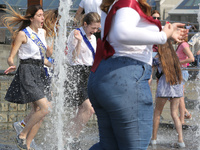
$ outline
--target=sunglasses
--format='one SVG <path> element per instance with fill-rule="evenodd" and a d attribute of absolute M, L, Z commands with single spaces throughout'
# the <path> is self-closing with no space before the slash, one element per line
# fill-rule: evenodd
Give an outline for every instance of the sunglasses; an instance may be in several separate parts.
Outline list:
<path fill-rule="evenodd" d="M 153 19 L 161 20 L 160 19 L 160 17 L 153 17 Z"/>

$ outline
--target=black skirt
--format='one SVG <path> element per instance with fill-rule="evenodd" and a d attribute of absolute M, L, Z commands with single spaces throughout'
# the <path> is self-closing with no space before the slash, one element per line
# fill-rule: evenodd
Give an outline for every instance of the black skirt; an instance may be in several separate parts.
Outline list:
<path fill-rule="evenodd" d="M 67 79 L 65 82 L 65 94 L 68 95 L 65 102 L 68 103 L 68 106 L 78 106 L 82 104 L 85 100 L 89 98 L 88 96 L 87 89 L 87 84 L 90 73 L 90 71 L 91 67 L 89 66 L 79 65 L 75 65 L 77 66 L 69 66 L 68 68 L 68 72 L 71 72 L 67 74 Z"/>
<path fill-rule="evenodd" d="M 27 59 L 25 60 L 21 60 L 19 66 L 12 82 L 6 94 L 5 99 L 6 100 L 13 103 L 24 104 L 32 102 L 34 102 L 45 97 L 44 91 L 45 79 L 45 73 L 43 64 L 41 60 Z"/>

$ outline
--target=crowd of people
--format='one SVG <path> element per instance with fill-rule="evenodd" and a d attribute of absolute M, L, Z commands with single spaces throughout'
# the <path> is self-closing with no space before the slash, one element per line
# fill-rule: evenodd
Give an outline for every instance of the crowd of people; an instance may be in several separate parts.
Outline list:
<path fill-rule="evenodd" d="M 80 26 L 70 32 L 67 42 L 67 50 L 66 55 L 69 67 L 68 67 L 73 73 L 71 80 L 78 84 L 72 85 L 67 80 L 65 83 L 65 92 L 72 96 L 70 102 L 77 110 L 72 120 L 73 125 L 68 125 L 68 134 L 73 137 L 76 143 L 81 131 L 93 114 L 97 114 L 99 133 L 99 142 L 92 146 L 89 150 L 124 150 L 147 149 L 149 144 L 155 145 L 156 143 L 160 117 L 165 104 L 169 99 L 171 113 L 178 135 L 177 147 L 185 147 L 182 131 L 182 126 L 185 118 L 191 118 L 191 113 L 185 108 L 184 95 L 184 85 L 187 80 L 189 75 L 185 68 L 187 68 L 188 64 L 195 61 L 195 59 L 189 45 L 195 45 L 195 38 L 192 38 L 187 44 L 187 36 L 188 30 L 184 28 L 185 24 L 179 23 L 172 23 L 167 22 L 163 27 L 160 21 L 161 17 L 159 11 L 151 9 L 150 5 L 145 0 L 104 0 L 100 1 L 94 0 L 82 0 L 74 17 L 74 25 L 81 21 Z M 8 16 L 3 19 L 5 25 L 13 34 L 13 38 L 11 52 L 8 61 L 9 68 L 5 70 L 5 75 L 16 70 L 17 70 L 14 78 L 6 94 L 5 99 L 10 102 L 20 104 L 24 104 L 31 103 L 32 111 L 21 121 L 15 122 L 13 126 L 17 133 L 16 140 L 17 146 L 22 150 L 33 150 L 38 148 L 33 140 L 41 125 L 44 118 L 50 111 L 53 106 L 49 100 L 52 96 L 49 87 L 51 82 L 48 70 L 53 64 L 53 58 L 54 38 L 59 27 L 59 17 L 58 10 L 52 10 L 44 11 L 40 5 L 33 5 L 28 7 L 24 17 L 16 12 L 9 5 L 9 9 L 4 9 L 12 16 Z M 157 87 L 155 105 L 155 110 L 153 106 L 152 94 L 149 86 L 152 76 L 152 67 L 156 67 L 157 73 Z M 20 63 L 18 69 L 13 62 L 14 57 L 18 52 Z M 172 40 L 179 44 L 175 51 L 172 45 Z M 158 53 L 153 59 L 152 55 L 153 51 Z M 13 27 L 20 24 L 18 29 L 14 31 Z M 71 149 L 81 149 L 79 145 Z M 74 87 L 70 93 L 68 89 Z M 85 14 L 80 17 L 84 10 Z M 101 36 L 94 34 L 98 32 Z M 200 55 L 197 50 L 196 55 Z"/>

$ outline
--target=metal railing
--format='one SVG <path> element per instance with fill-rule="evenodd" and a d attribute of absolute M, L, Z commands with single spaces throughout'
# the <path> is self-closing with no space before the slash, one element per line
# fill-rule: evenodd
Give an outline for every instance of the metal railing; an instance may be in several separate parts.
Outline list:
<path fill-rule="evenodd" d="M 6 34 L 2 35 L 1 34 L 1 39 L 5 39 L 4 41 L 0 41 L 0 44 L 5 44 L 10 45 L 11 43 L 11 34 L 7 28 L 2 26 L 0 28 L 0 32 L 3 31 L 5 31 L 5 33 Z M 185 70 L 192 71 L 199 71 L 200 69 L 200 68 L 196 67 L 187 67 L 189 68 L 185 68 Z M 177 22 L 178 21 L 165 20 L 161 20 L 162 24 L 165 24 L 166 21 L 168 21 L 172 23 Z M 74 23 L 70 22 L 69 21 L 68 26 L 71 26 L 70 30 L 74 28 L 72 24 Z M 190 32 L 188 33 L 190 37 L 196 33 L 198 32 Z M 4 70 L 0 70 L 0 75 L 5 75 L 4 72 Z M 198 23 L 190 23 L 190 24 L 198 26 Z M 189 22 L 180 22 L 183 23 L 187 24 Z M 9 74 L 11 75 L 15 74 L 13 73 Z M 5 38 L 3 37 L 2 36 L 5 36 Z"/>

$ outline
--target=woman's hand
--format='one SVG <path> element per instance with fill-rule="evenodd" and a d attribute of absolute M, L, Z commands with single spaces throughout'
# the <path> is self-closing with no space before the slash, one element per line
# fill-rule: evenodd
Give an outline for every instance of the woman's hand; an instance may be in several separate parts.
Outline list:
<path fill-rule="evenodd" d="M 11 66 L 3 72 L 5 73 L 6 74 L 7 74 L 16 70 L 16 66 Z"/>
<path fill-rule="evenodd" d="M 82 36 L 79 30 L 74 30 L 74 36 L 78 41 L 82 41 Z"/>
<path fill-rule="evenodd" d="M 173 23 L 172 25 L 174 29 L 174 31 L 172 35 L 172 37 L 175 41 L 179 42 L 183 42 L 184 40 L 188 35 L 189 30 L 187 29 L 182 28 L 186 25 L 185 24 L 179 23 Z"/>
<path fill-rule="evenodd" d="M 188 35 L 188 30 L 183 28 L 185 24 L 180 23 L 176 23 L 170 24 L 172 23 L 166 23 L 166 24 L 163 29 L 162 32 L 163 30 L 166 34 L 168 39 L 169 38 L 173 38 L 175 41 L 179 42 L 183 42 L 184 40 Z"/>
<path fill-rule="evenodd" d="M 77 56 L 78 57 L 79 56 L 81 48 L 81 43 L 83 38 L 79 30 L 74 30 L 74 36 L 78 41 L 76 44 L 75 48 L 72 53 L 73 57 L 73 60 L 75 60 Z"/>
<path fill-rule="evenodd" d="M 174 30 L 172 24 L 170 23 L 166 23 L 162 31 L 164 31 L 166 33 L 167 39 L 171 37 L 173 33 Z"/>

